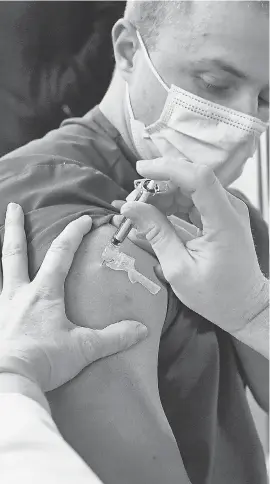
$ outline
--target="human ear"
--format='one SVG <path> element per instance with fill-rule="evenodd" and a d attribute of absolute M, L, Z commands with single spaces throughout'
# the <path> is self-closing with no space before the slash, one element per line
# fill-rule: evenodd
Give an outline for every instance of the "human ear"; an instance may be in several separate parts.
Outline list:
<path fill-rule="evenodd" d="M 131 23 L 124 19 L 119 19 L 116 23 L 113 28 L 112 32 L 112 36 L 114 52 L 115 59 L 116 63 L 116 67 L 121 74 L 123 78 L 127 81 L 134 68 L 134 56 L 137 50 L 138 46 L 138 41 L 135 27 Z"/>

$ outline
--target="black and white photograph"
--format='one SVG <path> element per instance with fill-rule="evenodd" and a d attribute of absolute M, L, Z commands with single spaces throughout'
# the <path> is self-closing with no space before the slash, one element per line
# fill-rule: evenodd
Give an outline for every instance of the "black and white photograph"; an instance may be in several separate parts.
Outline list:
<path fill-rule="evenodd" d="M 269 420 L 269 0 L 98 0 L 0 0 L 0 484 L 268 484 L 270 475 Z"/>

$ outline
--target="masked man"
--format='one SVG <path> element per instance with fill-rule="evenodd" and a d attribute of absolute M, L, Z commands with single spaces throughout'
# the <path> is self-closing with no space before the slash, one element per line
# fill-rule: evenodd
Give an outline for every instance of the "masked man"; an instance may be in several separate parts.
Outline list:
<path fill-rule="evenodd" d="M 117 22 L 112 31 L 116 68 L 112 82 L 101 104 L 82 118 L 67 121 L 57 130 L 2 158 L 0 166 L 0 221 L 4 224 L 4 210 L 9 200 L 20 203 L 25 210 L 31 275 L 36 273 L 51 242 L 69 221 L 84 213 L 92 215 L 96 230 L 84 239 L 66 285 L 66 302 L 68 317 L 81 325 L 98 327 L 122 319 L 137 319 L 148 325 L 150 335 L 145 342 L 122 355 L 113 356 L 96 363 L 70 383 L 48 395 L 54 418 L 64 437 L 80 454 L 103 481 L 112 483 L 229 484 L 266 484 L 266 474 L 263 454 L 245 395 L 247 384 L 263 408 L 267 410 L 267 361 L 183 305 L 170 289 L 159 282 L 153 270 L 156 260 L 127 239 L 120 250 L 135 258 L 137 270 L 162 287 L 156 296 L 139 284 L 131 285 L 126 273 L 109 269 L 101 265 L 101 252 L 116 230 L 109 224 L 115 211 L 110 204 L 115 199 L 125 199 L 138 175 L 135 169 L 137 160 L 165 156 L 184 157 L 195 163 L 209 164 L 226 187 L 239 176 L 246 160 L 253 154 L 260 135 L 266 128 L 268 113 L 268 5 L 264 2 L 128 2 L 124 18 Z M 250 208 L 251 224 L 262 271 L 266 272 L 267 230 L 255 210 Z M 180 205 L 177 213 L 185 212 L 185 207 Z"/>

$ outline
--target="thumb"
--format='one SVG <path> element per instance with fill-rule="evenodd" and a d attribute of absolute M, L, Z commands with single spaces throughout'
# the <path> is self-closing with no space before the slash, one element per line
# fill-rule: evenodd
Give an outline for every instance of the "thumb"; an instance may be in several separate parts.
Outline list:
<path fill-rule="evenodd" d="M 181 268 L 176 266 L 179 264 L 184 264 L 186 260 L 190 257 L 183 243 L 177 234 L 172 224 L 164 214 L 162 213 L 155 207 L 142 202 L 127 202 L 121 209 L 121 214 L 130 219 L 137 228 L 143 233 L 144 233 L 146 238 L 151 245 L 159 261 L 166 279 L 170 282 L 171 277 L 175 272 L 177 268 L 181 273 Z"/>
<path fill-rule="evenodd" d="M 76 342 L 82 357 L 82 366 L 80 372 L 84 367 L 97 360 L 127 349 L 147 337 L 148 331 L 146 326 L 136 321 L 122 321 L 110 325 L 102 330 L 97 330 L 81 327 L 77 327 L 72 330 L 73 337 L 76 338 Z"/>
<path fill-rule="evenodd" d="M 113 207 L 119 210 L 120 210 L 120 209 L 125 202 L 124 200 L 114 200 L 111 204 Z"/>

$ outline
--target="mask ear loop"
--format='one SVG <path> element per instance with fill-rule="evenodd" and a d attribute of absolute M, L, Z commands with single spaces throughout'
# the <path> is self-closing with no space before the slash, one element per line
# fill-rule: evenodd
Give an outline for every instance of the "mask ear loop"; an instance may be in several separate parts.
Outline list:
<path fill-rule="evenodd" d="M 170 89 L 165 83 L 158 73 L 153 65 L 143 41 L 141 36 L 138 30 L 136 30 L 136 34 L 140 45 L 142 49 L 145 56 L 147 62 L 151 70 L 156 78 L 167 92 L 171 91 L 170 90 Z M 129 115 L 132 120 L 136 120 L 135 119 L 130 99 L 128 83 L 126 81 L 126 100 L 127 104 L 128 112 Z"/>
<path fill-rule="evenodd" d="M 167 92 L 171 91 L 170 90 L 170 89 L 163 80 L 156 70 L 150 58 L 148 53 L 141 36 L 138 30 L 136 30 L 137 37 L 140 45 L 143 51 L 146 58 L 148 64 L 151 70 L 156 78 Z"/>
<path fill-rule="evenodd" d="M 149 136 L 147 132 L 145 130 L 145 126 L 137 120 L 135 118 L 131 104 L 129 91 L 129 87 L 127 81 L 125 86 L 126 94 L 126 98 L 127 108 L 130 119 L 134 122 L 140 123 L 143 127 L 144 128 L 143 137 L 145 138 L 149 138 Z M 136 149 L 135 145 L 134 148 Z"/>
<path fill-rule="evenodd" d="M 127 81 L 125 86 L 126 92 L 126 100 L 128 112 L 130 119 L 135 120 L 134 114 L 133 111 L 131 104 L 129 92 L 129 87 Z"/>

